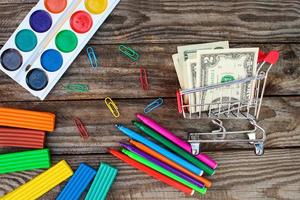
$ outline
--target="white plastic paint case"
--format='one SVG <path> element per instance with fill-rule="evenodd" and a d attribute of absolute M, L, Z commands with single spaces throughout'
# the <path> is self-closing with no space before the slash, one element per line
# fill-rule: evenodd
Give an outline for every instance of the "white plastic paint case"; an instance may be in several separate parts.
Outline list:
<path fill-rule="evenodd" d="M 94 14 L 88 11 L 85 6 L 85 0 L 73 1 L 68 0 L 67 5 L 63 12 L 56 14 L 49 12 L 45 7 L 44 0 L 40 0 L 37 4 L 28 14 L 0 51 L 0 57 L 4 51 L 8 49 L 14 49 L 19 51 L 23 58 L 23 62 L 20 68 L 14 71 L 10 71 L 4 68 L 0 62 L 0 69 L 17 82 L 32 94 L 42 100 L 44 100 L 49 93 L 78 55 L 87 43 L 103 23 L 119 2 L 121 0 L 107 0 L 107 6 L 104 12 L 100 14 Z M 45 10 L 52 16 L 52 26 L 47 32 L 41 33 L 35 32 L 31 27 L 29 23 L 30 16 L 37 10 Z M 76 49 L 69 53 L 64 53 L 58 49 L 55 43 L 55 35 L 63 30 L 70 30 L 76 34 L 78 42 Z M 87 33 L 77 33 L 71 28 L 70 19 L 73 13 L 78 11 L 85 11 L 91 15 L 93 22 L 92 28 Z M 37 43 L 36 48 L 29 52 L 24 52 L 18 49 L 15 43 L 15 38 L 18 32 L 24 29 L 30 29 L 35 33 L 38 42 Z M 41 64 L 41 54 L 48 49 L 54 49 L 61 53 L 63 59 L 63 63 L 59 70 L 52 72 L 50 72 L 44 69 Z M 48 79 L 48 83 L 46 87 L 39 91 L 31 89 L 26 82 L 26 76 L 32 69 L 39 69 L 45 72 Z M 30 68 L 27 64 L 31 64 Z"/>

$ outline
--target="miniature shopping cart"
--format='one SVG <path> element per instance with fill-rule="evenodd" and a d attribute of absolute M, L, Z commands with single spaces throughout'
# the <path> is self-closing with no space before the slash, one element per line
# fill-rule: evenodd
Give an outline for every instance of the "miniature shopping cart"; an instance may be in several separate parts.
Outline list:
<path fill-rule="evenodd" d="M 247 143 L 254 145 L 256 155 L 262 155 L 264 152 L 264 142 L 266 138 L 265 130 L 257 124 L 267 80 L 268 74 L 273 65 L 278 61 L 279 55 L 278 51 L 271 51 L 268 55 L 264 56 L 258 64 L 255 76 L 239 80 L 235 80 L 213 85 L 193 89 L 181 90 L 177 91 L 178 112 L 183 114 L 184 118 L 192 119 L 211 118 L 214 125 L 218 127 L 217 129 L 206 133 L 188 133 L 188 142 L 190 143 L 193 155 L 198 155 L 200 152 L 200 147 L 201 143 L 219 143 L 224 142 Z M 222 119 L 241 119 L 248 120 L 250 124 L 253 128 L 249 130 L 228 131 L 223 125 Z M 230 91 L 236 91 L 236 88 L 246 87 L 247 84 L 247 87 L 251 87 L 253 92 L 246 98 L 237 99 L 232 97 Z M 220 98 L 216 98 L 208 104 L 203 97 L 205 95 L 213 90 L 217 90 Z M 191 101 L 191 98 L 200 97 L 197 101 Z M 227 96 L 222 96 L 223 91 Z"/>

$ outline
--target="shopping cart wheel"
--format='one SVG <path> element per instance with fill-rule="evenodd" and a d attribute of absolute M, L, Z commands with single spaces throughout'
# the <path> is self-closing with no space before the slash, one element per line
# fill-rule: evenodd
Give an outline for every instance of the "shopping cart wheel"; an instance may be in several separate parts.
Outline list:
<path fill-rule="evenodd" d="M 264 153 L 264 146 L 263 142 L 259 142 L 254 144 L 255 150 L 255 154 L 259 156 L 263 155 Z"/>
<path fill-rule="evenodd" d="M 190 143 L 191 147 L 192 155 L 197 156 L 199 153 L 200 155 L 200 143 Z"/>

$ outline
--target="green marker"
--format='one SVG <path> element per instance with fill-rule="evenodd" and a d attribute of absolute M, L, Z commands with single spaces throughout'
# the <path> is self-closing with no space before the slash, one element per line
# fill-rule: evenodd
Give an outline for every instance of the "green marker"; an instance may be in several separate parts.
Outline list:
<path fill-rule="evenodd" d="M 140 122 L 134 121 L 133 120 L 133 124 L 139 129 L 154 139 L 170 149 L 179 155 L 183 158 L 194 164 L 196 166 L 203 170 L 206 174 L 211 175 L 215 174 L 215 170 L 214 170 L 187 152 L 170 141 L 147 126 Z"/>
<path fill-rule="evenodd" d="M 122 149 L 122 152 L 131 158 L 153 169 L 181 183 L 202 194 L 206 194 L 207 188 L 201 188 L 189 182 L 182 178 L 167 170 L 161 167 L 146 159 L 140 156 L 139 155 L 125 149 Z"/>
<path fill-rule="evenodd" d="M 49 168 L 51 163 L 50 164 L 50 159 L 49 150 L 47 149 L 44 149 L 40 150 L 35 150 L 20 152 L 15 153 L 1 154 L 0 157 L 0 174 L 1 174 L 20 171 L 26 170 L 30 170 L 44 168 Z"/>

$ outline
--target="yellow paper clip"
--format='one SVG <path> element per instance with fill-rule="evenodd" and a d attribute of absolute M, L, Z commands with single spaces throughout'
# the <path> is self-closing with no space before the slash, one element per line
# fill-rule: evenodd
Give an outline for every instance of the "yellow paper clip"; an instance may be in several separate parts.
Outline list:
<path fill-rule="evenodd" d="M 104 101 L 106 105 L 114 117 L 117 118 L 121 115 L 120 114 L 118 110 L 118 108 L 116 104 L 114 102 L 110 97 L 106 97 Z"/>
<path fill-rule="evenodd" d="M 9 193 L 1 198 L 1 200 L 33 200 L 37 199 L 56 186 L 74 174 L 72 170 L 65 160 L 63 160 L 58 163 L 49 169 L 28 182 Z"/>

